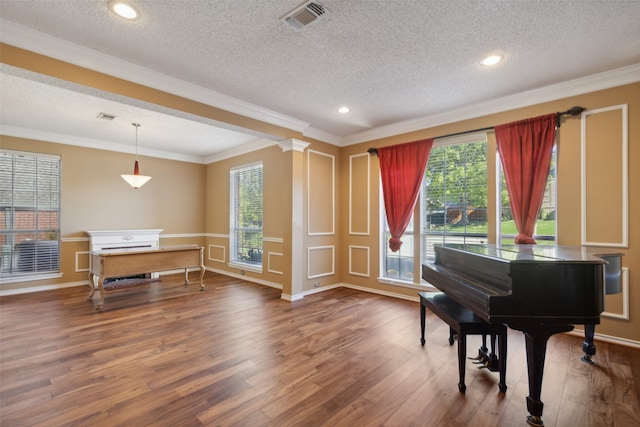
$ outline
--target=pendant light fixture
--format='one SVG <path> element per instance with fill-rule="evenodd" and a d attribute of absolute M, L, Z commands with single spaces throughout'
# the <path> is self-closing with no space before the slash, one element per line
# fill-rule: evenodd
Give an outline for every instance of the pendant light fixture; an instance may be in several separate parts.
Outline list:
<path fill-rule="evenodd" d="M 134 171 L 132 175 L 128 175 L 124 174 L 120 176 L 135 189 L 142 187 L 152 177 L 148 176 L 140 175 L 139 169 L 138 154 L 138 128 L 142 126 L 137 123 L 132 123 L 136 130 L 135 149 L 135 156 Z"/>

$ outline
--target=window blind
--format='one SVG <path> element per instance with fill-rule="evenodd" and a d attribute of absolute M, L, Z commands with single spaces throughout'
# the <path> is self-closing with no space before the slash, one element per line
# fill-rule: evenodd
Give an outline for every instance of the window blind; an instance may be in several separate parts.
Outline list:
<path fill-rule="evenodd" d="M 60 172 L 61 162 L 58 156 L 4 150 L 0 150 L 0 271 L 4 277 L 9 276 L 59 271 L 60 205 Z"/>
<path fill-rule="evenodd" d="M 262 162 L 232 169 L 230 173 L 231 186 L 230 190 L 231 198 L 230 202 L 231 256 L 231 261 L 262 266 L 263 216 L 263 172 Z"/>
<path fill-rule="evenodd" d="M 423 262 L 434 257 L 433 245 L 445 243 L 479 243 L 486 240 L 488 232 L 487 223 L 487 203 L 488 193 L 487 170 L 487 142 L 483 140 L 475 142 L 451 145 L 444 145 L 434 148 L 431 153 L 426 171 L 422 196 L 422 220 L 421 241 Z"/>

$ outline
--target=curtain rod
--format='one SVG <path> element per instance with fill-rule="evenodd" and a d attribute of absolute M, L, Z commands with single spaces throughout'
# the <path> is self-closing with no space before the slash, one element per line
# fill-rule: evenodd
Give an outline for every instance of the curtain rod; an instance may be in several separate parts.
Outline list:
<path fill-rule="evenodd" d="M 579 106 L 575 106 L 567 110 L 560 112 L 556 112 L 557 127 L 560 127 L 560 119 L 562 116 L 569 115 L 574 116 L 579 114 L 586 110 L 586 108 Z M 477 132 L 493 130 L 494 126 L 480 128 L 440 136 L 433 138 L 434 140 L 463 135 Z M 377 154 L 378 151 L 377 148 L 370 148 L 367 150 L 369 154 Z"/>

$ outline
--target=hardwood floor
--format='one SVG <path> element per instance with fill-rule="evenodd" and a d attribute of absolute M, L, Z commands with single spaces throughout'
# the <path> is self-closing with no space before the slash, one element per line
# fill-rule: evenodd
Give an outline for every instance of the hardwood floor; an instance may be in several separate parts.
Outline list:
<path fill-rule="evenodd" d="M 527 385 L 523 336 L 509 329 L 506 395 L 498 392 L 498 375 L 467 364 L 466 395 L 458 393 L 456 346 L 449 346 L 447 325 L 428 311 L 426 347 L 419 345 L 419 304 L 342 288 L 311 295 L 293 304 L 280 299 L 280 291 L 207 272 L 205 279 L 207 291 L 199 292 L 194 278 L 189 288 L 182 286 L 182 275 L 164 276 L 161 282 L 108 292 L 103 313 L 94 311 L 96 302 L 86 302 L 87 288 L 72 288 L 0 298 L 0 426 L 463 426 L 525 426 Z M 556 335 L 549 342 L 542 396 L 545 405 L 543 417 L 546 426 L 640 426 L 640 350 L 597 341 L 596 365 L 580 362 L 582 340 L 577 336 Z M 476 352 L 481 337 L 468 337 L 469 352 Z"/>

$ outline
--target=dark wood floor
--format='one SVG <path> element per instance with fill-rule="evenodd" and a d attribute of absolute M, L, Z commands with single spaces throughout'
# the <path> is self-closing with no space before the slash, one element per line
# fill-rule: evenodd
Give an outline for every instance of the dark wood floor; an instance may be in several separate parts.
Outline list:
<path fill-rule="evenodd" d="M 456 348 L 448 344 L 448 326 L 428 312 L 426 346 L 419 343 L 419 304 L 342 288 L 313 295 L 291 304 L 280 299 L 280 291 L 207 272 L 207 290 L 199 293 L 195 284 L 185 289 L 180 275 L 166 276 L 159 283 L 108 292 L 104 312 L 94 312 L 95 302 L 86 301 L 87 288 L 73 288 L 0 298 L 0 426 L 357 426 L 525 426 L 527 385 L 523 336 L 510 329 L 506 395 L 499 392 L 497 375 L 467 364 L 466 395 L 458 393 Z M 545 404 L 543 418 L 546 426 L 640 426 L 640 350 L 598 342 L 596 365 L 581 363 L 581 338 L 562 334 L 549 341 L 542 397 Z M 471 336 L 468 341 L 471 353 L 480 345 L 479 337 Z"/>

